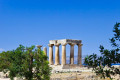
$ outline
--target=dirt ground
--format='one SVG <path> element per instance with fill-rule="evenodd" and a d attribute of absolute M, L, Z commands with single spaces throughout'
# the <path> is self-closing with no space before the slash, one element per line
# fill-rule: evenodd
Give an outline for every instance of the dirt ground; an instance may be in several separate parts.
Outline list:
<path fill-rule="evenodd" d="M 98 76 L 96 76 L 96 74 L 92 72 L 85 72 L 77 73 L 73 72 L 75 73 L 55 73 L 51 75 L 51 80 L 111 80 L 109 78 L 103 79 L 102 79 Z M 116 76 L 115 79 L 112 80 L 120 80 L 119 76 Z"/>
<path fill-rule="evenodd" d="M 111 80 L 109 78 L 103 79 L 102 79 L 98 76 L 96 76 L 96 74 L 92 72 L 78 72 L 80 73 L 74 72 L 68 72 L 70 73 L 66 72 L 68 73 L 55 73 L 51 74 L 50 80 Z M 120 80 L 120 75 L 116 75 L 115 77 L 116 78 L 112 80 Z M 8 78 L 0 78 L 0 80 L 11 80 Z M 17 80 L 22 80 L 20 79 L 14 79 Z"/>

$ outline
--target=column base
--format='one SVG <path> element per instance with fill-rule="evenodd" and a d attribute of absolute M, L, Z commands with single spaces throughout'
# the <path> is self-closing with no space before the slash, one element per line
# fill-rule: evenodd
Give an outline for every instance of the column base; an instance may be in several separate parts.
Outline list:
<path fill-rule="evenodd" d="M 74 65 L 74 63 L 69 63 L 70 65 Z"/>
<path fill-rule="evenodd" d="M 78 66 L 83 67 L 83 65 L 79 64 L 77 64 Z"/>
<path fill-rule="evenodd" d="M 50 64 L 48 65 L 52 65 L 54 64 Z"/>
<path fill-rule="evenodd" d="M 62 64 L 54 64 L 55 66 L 60 65 Z"/>

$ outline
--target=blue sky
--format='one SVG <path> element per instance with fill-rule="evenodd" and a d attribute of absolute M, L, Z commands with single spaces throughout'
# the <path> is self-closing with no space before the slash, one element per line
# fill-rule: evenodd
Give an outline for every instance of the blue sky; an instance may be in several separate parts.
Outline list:
<path fill-rule="evenodd" d="M 43 45 L 43 46 L 48 48 L 48 46 L 49 40 L 60 39 L 77 39 L 82 40 L 83 46 L 83 55 L 85 55 L 95 53 L 99 54 L 99 45 L 104 45 L 106 49 L 107 48 L 110 49 L 111 47 L 110 48 L 109 38 L 111 38 L 113 34 L 112 31 L 113 27 L 116 22 L 120 22 L 120 5 L 119 7 L 120 0 L 0 0 L 0 51 L 6 50 L 10 50 L 14 49 L 20 45 L 18 44 L 21 44 L 25 46 L 38 45 Z M 67 45 L 67 55 L 69 55 L 69 45 Z M 77 55 L 77 46 L 75 46 L 75 55 Z"/>

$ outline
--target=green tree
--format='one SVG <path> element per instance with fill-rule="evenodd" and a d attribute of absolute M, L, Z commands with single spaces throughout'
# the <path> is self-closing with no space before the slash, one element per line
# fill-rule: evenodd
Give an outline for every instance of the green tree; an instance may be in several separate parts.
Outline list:
<path fill-rule="evenodd" d="M 21 73 L 18 73 L 22 70 L 22 66 L 21 68 L 23 62 L 21 61 L 23 61 L 22 56 L 23 58 L 22 54 L 23 56 L 23 50 L 24 48 L 21 44 L 16 50 L 4 52 L 0 53 L 0 70 L 4 72 L 4 73 L 9 72 L 9 78 L 10 76 L 11 80 L 13 80 L 13 78 L 17 76 L 17 75 Z"/>
<path fill-rule="evenodd" d="M 0 53 L 0 71 L 2 71 L 6 73 L 7 72 L 9 72 L 9 76 L 11 80 L 14 80 L 14 77 L 19 77 L 24 78 L 28 80 L 48 80 L 50 79 L 50 75 L 51 69 L 48 64 L 49 64 L 47 60 L 47 56 L 45 56 L 45 53 L 39 49 L 35 49 L 35 46 L 27 47 L 25 47 L 21 45 L 15 50 L 9 51 Z"/>
<path fill-rule="evenodd" d="M 114 34 L 113 38 L 110 39 L 111 45 L 113 48 L 112 50 L 105 49 L 104 47 L 100 45 L 100 50 L 101 56 L 97 56 L 97 54 L 90 55 L 85 58 L 85 62 L 84 63 L 88 65 L 88 66 L 93 68 L 93 69 L 97 75 L 102 75 L 100 76 L 104 78 L 106 77 L 110 77 L 108 78 L 112 79 L 111 75 L 114 75 L 119 74 L 120 76 L 120 69 L 110 65 L 113 63 L 116 64 L 116 63 L 120 63 L 120 23 L 116 23 L 114 26 L 113 33 L 114 31 Z M 105 68 L 106 67 L 108 68 Z"/>

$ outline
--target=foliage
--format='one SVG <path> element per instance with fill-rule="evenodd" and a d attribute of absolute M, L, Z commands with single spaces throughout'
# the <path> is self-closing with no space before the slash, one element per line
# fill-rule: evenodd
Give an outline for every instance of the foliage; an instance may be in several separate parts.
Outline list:
<path fill-rule="evenodd" d="M 112 65 L 112 63 L 117 64 L 115 63 L 120 63 L 120 23 L 116 23 L 113 30 L 114 34 L 114 37 L 110 39 L 111 44 L 113 48 L 112 50 L 104 49 L 104 47 L 100 45 L 100 50 L 101 56 L 97 56 L 97 54 L 94 54 L 86 57 L 85 60 L 85 64 L 86 64 L 90 67 L 92 67 L 94 71 L 95 71 L 97 75 L 102 75 L 100 76 L 104 78 L 106 77 L 110 77 L 108 78 L 112 79 L 111 75 L 114 75 L 119 74 L 120 76 L 120 69 L 110 65 Z"/>
<path fill-rule="evenodd" d="M 9 72 L 9 76 L 11 80 L 14 80 L 14 77 L 19 77 L 24 78 L 28 80 L 48 80 L 50 79 L 50 75 L 51 69 L 48 64 L 49 64 L 47 60 L 47 56 L 45 56 L 45 53 L 38 48 L 39 49 L 35 49 L 35 46 L 27 47 L 25 49 L 25 47 L 21 45 L 15 50 L 9 51 L 0 53 L 0 71 L 2 71 L 6 73 L 7 72 Z"/>

